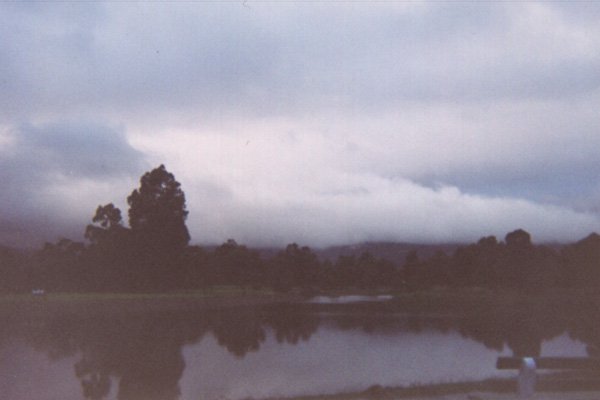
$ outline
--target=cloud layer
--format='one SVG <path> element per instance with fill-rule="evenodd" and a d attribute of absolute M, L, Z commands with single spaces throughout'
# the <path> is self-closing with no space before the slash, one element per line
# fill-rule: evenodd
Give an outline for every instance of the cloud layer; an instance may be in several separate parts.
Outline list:
<path fill-rule="evenodd" d="M 575 240 L 600 227 L 599 135 L 600 117 L 600 6 L 594 3 L 483 3 L 446 4 L 437 2 L 379 3 L 249 3 L 2 3 L 0 9 L 0 178 L 8 189 L 0 194 L 4 210 L 0 222 L 0 242 L 31 242 L 82 231 L 96 205 L 113 201 L 124 208 L 124 200 L 144 171 L 163 162 L 183 184 L 190 212 L 189 227 L 195 243 L 219 242 L 232 237 L 244 243 L 266 245 L 295 241 L 315 246 L 368 240 L 465 241 L 489 234 L 500 235 L 522 226 L 538 240 Z"/>

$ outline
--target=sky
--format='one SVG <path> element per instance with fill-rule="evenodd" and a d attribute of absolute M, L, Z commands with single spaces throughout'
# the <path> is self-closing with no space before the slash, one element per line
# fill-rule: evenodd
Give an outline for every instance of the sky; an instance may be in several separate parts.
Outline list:
<path fill-rule="evenodd" d="M 9 1 L 0 3 L 0 244 L 34 247 L 64 236 L 79 241 L 97 206 L 113 202 L 127 215 L 127 198 L 143 174 L 163 163 L 181 184 L 187 200 L 187 225 L 194 244 L 219 244 L 230 238 L 251 246 L 282 246 L 291 242 L 317 247 L 373 241 L 424 242 L 472 242 L 490 234 L 502 239 L 506 233 L 522 227 L 538 242 L 572 242 L 600 229 L 600 2 L 361 2 L 244 2 L 176 1 L 134 2 Z"/>

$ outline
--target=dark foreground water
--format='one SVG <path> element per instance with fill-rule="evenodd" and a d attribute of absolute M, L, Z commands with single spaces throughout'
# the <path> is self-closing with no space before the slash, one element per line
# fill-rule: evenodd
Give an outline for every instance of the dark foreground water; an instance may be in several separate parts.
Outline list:
<path fill-rule="evenodd" d="M 312 303 L 307 304 L 159 312 L 94 311 L 13 316 L 0 327 L 0 398 L 7 400 L 43 399 L 127 399 L 131 400 L 212 399 L 235 399 L 332 393 L 364 390 L 373 385 L 396 386 L 471 380 L 515 375 L 514 371 L 497 371 L 494 364 L 498 355 L 557 355 L 582 356 L 595 351 L 599 336 L 596 311 L 536 314 L 526 313 L 491 312 L 467 316 L 457 312 L 455 316 L 407 315 L 387 307 Z"/>

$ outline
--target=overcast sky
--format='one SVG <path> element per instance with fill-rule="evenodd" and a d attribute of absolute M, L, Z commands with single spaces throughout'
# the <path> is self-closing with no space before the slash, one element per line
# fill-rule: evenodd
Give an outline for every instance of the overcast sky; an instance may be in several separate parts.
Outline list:
<path fill-rule="evenodd" d="M 474 241 L 490 233 L 502 239 L 506 233 L 520 227 L 531 233 L 535 242 L 577 240 L 600 228 L 600 3 L 594 2 L 231 2 L 43 2 L 0 2 L 0 243 L 34 246 L 64 236 L 80 240 L 98 205 L 113 202 L 127 215 L 126 199 L 143 173 L 163 163 L 181 183 L 187 199 L 189 228 L 194 244 L 220 243 L 230 238 L 252 246 L 281 245 L 294 242 L 315 247 L 365 241 L 448 242 Z"/>

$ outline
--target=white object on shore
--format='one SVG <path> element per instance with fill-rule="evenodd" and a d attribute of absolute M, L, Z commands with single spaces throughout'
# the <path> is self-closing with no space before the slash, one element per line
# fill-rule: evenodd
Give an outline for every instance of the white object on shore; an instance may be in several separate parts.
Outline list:
<path fill-rule="evenodd" d="M 521 369 L 519 373 L 518 380 L 518 389 L 519 397 L 524 398 L 529 398 L 533 396 L 535 392 L 536 376 L 536 364 L 534 359 L 530 357 L 523 358 Z"/>

